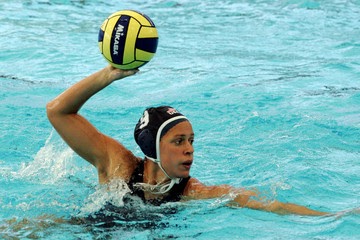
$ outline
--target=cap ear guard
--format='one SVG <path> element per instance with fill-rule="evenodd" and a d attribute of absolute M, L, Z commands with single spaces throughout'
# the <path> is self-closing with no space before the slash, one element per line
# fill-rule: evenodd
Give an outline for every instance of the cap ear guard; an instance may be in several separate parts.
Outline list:
<path fill-rule="evenodd" d="M 145 129 L 141 131 L 137 137 L 136 141 L 140 147 L 140 148 L 145 155 L 146 156 L 151 158 L 156 159 L 156 149 L 157 148 L 151 147 L 156 145 L 155 141 L 155 137 L 154 137 L 149 129 Z"/>

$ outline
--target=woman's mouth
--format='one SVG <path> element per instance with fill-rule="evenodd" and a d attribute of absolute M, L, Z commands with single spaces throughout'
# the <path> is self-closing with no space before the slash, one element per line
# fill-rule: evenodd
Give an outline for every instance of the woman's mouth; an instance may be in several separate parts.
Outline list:
<path fill-rule="evenodd" d="M 189 160 L 182 163 L 182 164 L 186 169 L 190 169 L 190 168 L 192 164 L 192 160 Z"/>

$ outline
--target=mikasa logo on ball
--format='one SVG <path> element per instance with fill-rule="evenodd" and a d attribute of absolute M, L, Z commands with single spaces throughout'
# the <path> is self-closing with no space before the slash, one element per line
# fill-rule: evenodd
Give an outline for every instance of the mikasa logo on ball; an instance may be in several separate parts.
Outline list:
<path fill-rule="evenodd" d="M 122 24 L 117 24 L 119 25 L 117 26 L 115 36 L 113 48 L 113 55 L 118 55 L 118 51 L 119 47 L 118 46 L 121 35 L 122 37 L 123 35 L 124 26 L 120 25 Z"/>

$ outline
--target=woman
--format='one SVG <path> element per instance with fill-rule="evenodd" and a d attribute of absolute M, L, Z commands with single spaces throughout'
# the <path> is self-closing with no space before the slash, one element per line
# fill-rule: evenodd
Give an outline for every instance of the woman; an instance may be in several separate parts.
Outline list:
<path fill-rule="evenodd" d="M 50 121 L 59 134 L 75 152 L 97 168 L 100 183 L 105 184 L 114 179 L 121 179 L 127 182 L 133 194 L 141 197 L 144 201 L 156 204 L 169 201 L 177 201 L 181 199 L 202 199 L 215 198 L 227 195 L 233 196 L 233 200 L 228 204 L 237 207 L 244 207 L 272 212 L 280 214 L 292 214 L 322 216 L 328 213 L 313 210 L 303 206 L 275 201 L 265 202 L 255 200 L 256 192 L 234 188 L 228 185 L 212 186 L 206 186 L 189 175 L 194 153 L 193 143 L 194 139 L 194 133 L 191 125 L 187 118 L 173 108 L 166 106 L 155 108 L 150 108 L 145 111 L 135 128 L 135 140 L 145 155 L 145 160 L 137 157 L 120 143 L 112 138 L 101 133 L 94 126 L 78 113 L 83 104 L 92 96 L 113 82 L 135 74 L 139 70 L 119 70 L 109 65 L 103 69 L 82 80 L 71 87 L 47 104 L 47 114 Z"/>

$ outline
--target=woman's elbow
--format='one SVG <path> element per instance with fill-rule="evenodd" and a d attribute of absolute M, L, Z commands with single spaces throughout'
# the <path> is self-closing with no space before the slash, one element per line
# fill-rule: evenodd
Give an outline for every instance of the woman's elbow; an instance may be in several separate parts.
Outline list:
<path fill-rule="evenodd" d="M 57 104 L 55 100 L 53 100 L 49 102 L 46 105 L 46 113 L 48 118 L 51 123 L 53 119 L 57 117 L 56 116 L 58 112 L 56 109 L 56 106 Z"/>

